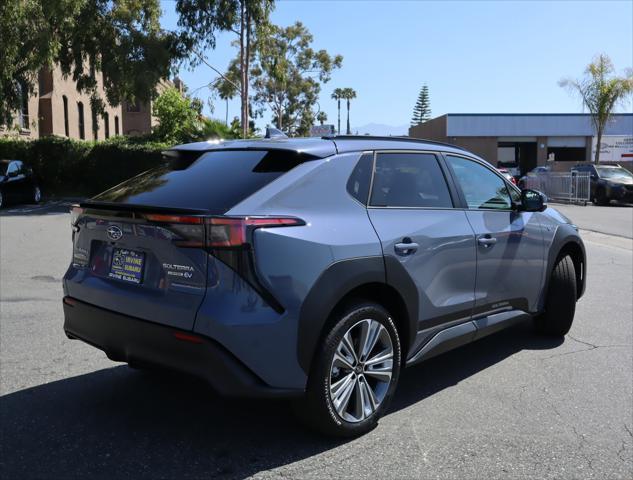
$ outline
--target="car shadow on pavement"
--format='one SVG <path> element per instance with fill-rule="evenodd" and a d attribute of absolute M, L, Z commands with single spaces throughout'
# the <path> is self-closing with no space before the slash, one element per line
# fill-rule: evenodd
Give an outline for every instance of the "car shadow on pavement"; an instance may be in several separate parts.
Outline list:
<path fill-rule="evenodd" d="M 12 217 L 35 216 L 68 214 L 73 203 L 78 203 L 74 200 L 58 200 L 39 204 L 15 205 L 10 205 L 0 209 L 0 217 Z"/>
<path fill-rule="evenodd" d="M 341 445 L 345 440 L 327 438 L 308 431 L 294 419 L 288 401 L 237 400 L 218 397 L 202 382 L 173 373 L 134 371 L 125 366 L 117 366 L 19 391 L 0 397 L 0 470 L 5 478 L 71 478 L 75 477 L 140 478 L 240 478 L 295 462 Z M 390 413 L 420 401 L 485 369 L 524 349 L 549 349 L 561 344 L 535 336 L 524 327 L 517 327 L 430 360 L 403 373 Z"/>

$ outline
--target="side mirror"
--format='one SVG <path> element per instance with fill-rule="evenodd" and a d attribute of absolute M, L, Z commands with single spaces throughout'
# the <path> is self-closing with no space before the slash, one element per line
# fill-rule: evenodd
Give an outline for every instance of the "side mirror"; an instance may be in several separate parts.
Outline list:
<path fill-rule="evenodd" d="M 538 191 L 529 189 L 521 191 L 521 210 L 528 212 L 540 212 L 544 211 L 547 207 L 547 199 L 546 195 Z"/>

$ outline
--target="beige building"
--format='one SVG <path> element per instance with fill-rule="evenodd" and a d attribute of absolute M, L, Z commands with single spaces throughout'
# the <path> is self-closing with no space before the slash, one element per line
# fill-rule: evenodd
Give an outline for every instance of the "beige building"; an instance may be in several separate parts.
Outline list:
<path fill-rule="evenodd" d="M 138 135 L 150 133 L 157 120 L 151 114 L 152 102 L 143 102 L 113 106 L 107 104 L 104 113 L 98 116 L 91 108 L 89 95 L 77 91 L 75 82 L 69 77 L 64 77 L 59 68 L 41 70 L 38 76 L 38 83 L 33 94 L 24 98 L 21 108 L 16 114 L 13 126 L 0 125 L 0 136 L 15 136 L 27 139 L 33 139 L 51 135 L 76 139 L 95 140 L 104 140 L 110 137 L 120 135 Z M 181 80 L 176 79 L 172 82 L 167 80 L 160 83 L 157 88 L 158 93 L 173 86 L 184 92 L 184 86 Z M 98 75 L 97 82 L 99 95 L 105 102 L 102 75 Z"/>
<path fill-rule="evenodd" d="M 554 170 L 567 171 L 576 164 L 592 160 L 592 144 L 595 135 L 590 114 L 446 114 L 410 128 L 408 136 L 451 143 L 465 148 L 481 156 L 495 166 L 504 167 L 523 174 L 538 166 L 548 166 Z M 630 137 L 633 130 L 633 114 L 613 114 L 603 135 L 612 137 L 625 136 Z M 632 163 L 629 157 L 618 160 L 629 169 Z"/>

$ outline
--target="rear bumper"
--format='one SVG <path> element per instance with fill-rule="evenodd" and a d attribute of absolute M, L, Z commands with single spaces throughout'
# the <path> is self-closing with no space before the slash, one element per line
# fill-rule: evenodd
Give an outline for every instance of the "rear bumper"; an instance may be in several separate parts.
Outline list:
<path fill-rule="evenodd" d="M 234 356 L 218 343 L 208 338 L 110 311 L 66 296 L 63 303 L 65 319 L 64 330 L 69 338 L 76 338 L 104 351 L 109 358 L 114 361 L 146 363 L 190 374 L 205 380 L 222 395 L 245 397 L 266 397 L 270 398 L 298 396 L 303 394 L 303 390 L 284 389 L 274 388 L 266 384 Z"/>

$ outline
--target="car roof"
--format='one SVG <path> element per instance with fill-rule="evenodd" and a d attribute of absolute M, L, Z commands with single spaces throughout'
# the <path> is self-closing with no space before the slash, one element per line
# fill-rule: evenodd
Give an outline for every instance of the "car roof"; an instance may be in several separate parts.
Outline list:
<path fill-rule="evenodd" d="M 289 138 L 285 137 L 248 139 L 242 140 L 212 140 L 174 146 L 170 151 L 187 152 L 202 152 L 228 149 L 251 150 L 286 150 L 311 156 L 318 158 L 322 158 L 340 153 L 369 150 L 423 150 L 443 151 L 451 153 L 465 153 L 464 149 L 457 146 L 439 142 L 409 137 L 394 137 L 350 135 L 332 135 L 334 136 L 299 138 Z"/>

